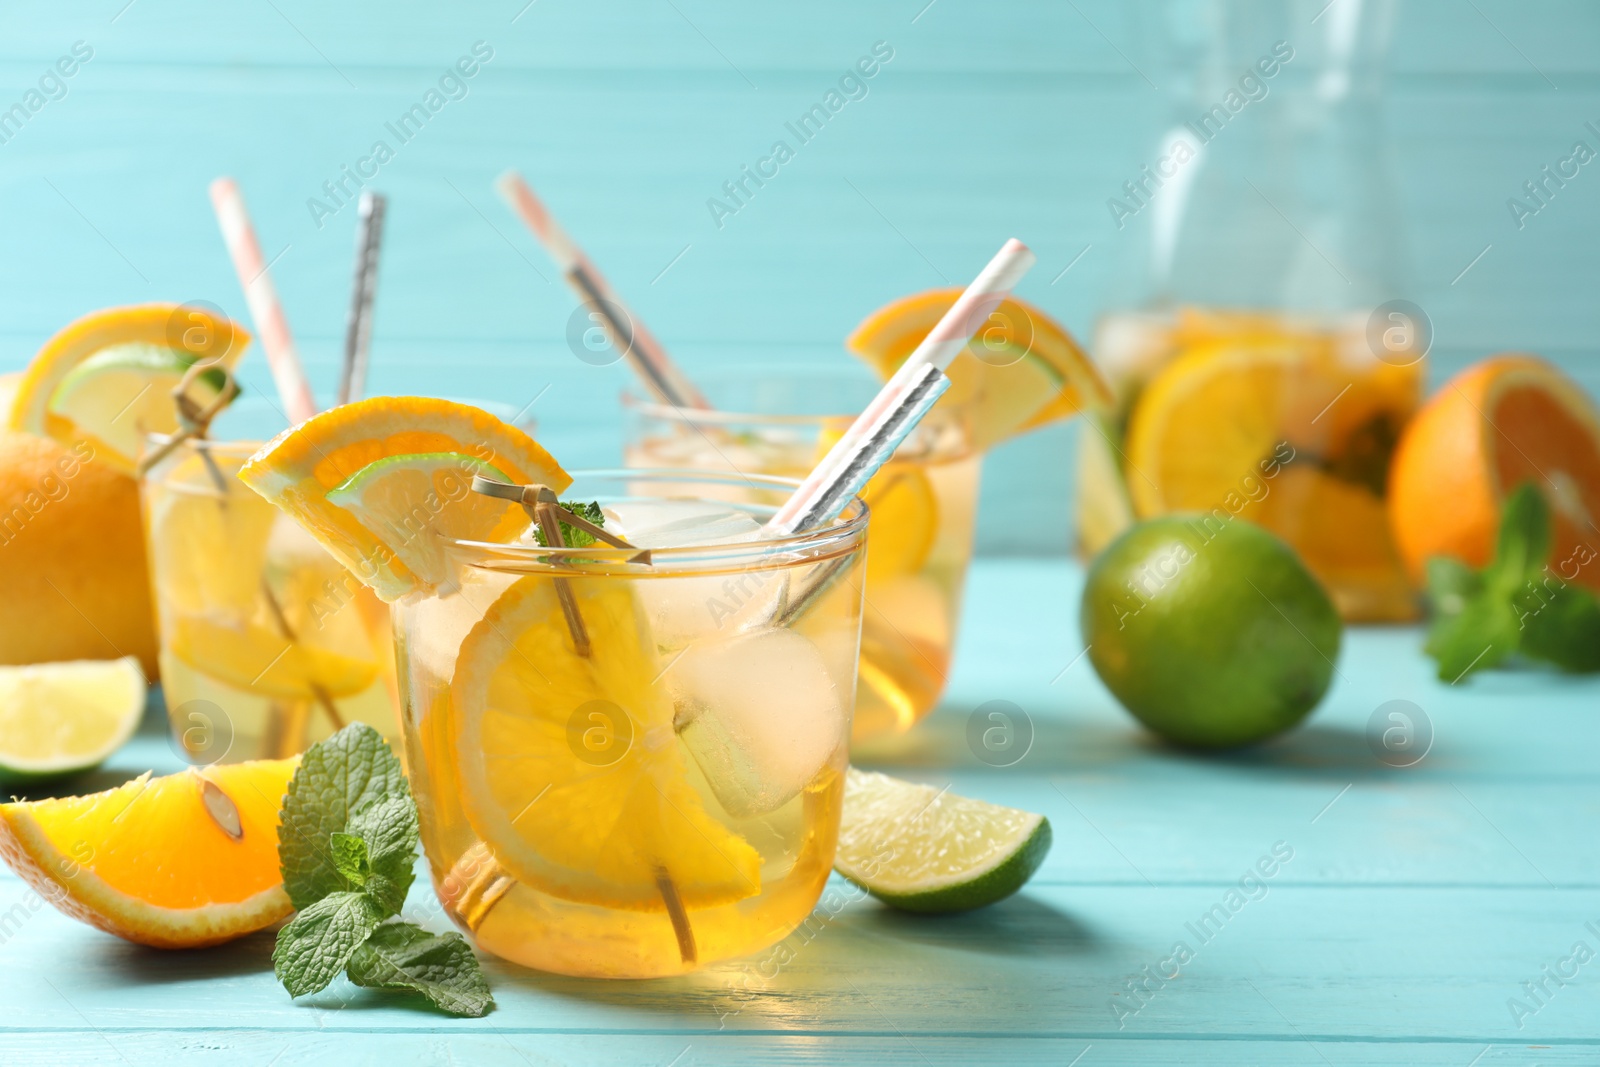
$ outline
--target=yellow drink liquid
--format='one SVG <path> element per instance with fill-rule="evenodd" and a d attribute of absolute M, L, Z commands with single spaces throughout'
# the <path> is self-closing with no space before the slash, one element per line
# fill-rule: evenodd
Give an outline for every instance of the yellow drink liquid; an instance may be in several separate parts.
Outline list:
<path fill-rule="evenodd" d="M 810 914 L 830 873 L 839 824 L 860 629 L 863 523 L 856 517 L 806 545 L 776 553 L 749 529 L 689 560 L 658 549 L 652 564 L 624 564 L 624 550 L 592 548 L 597 558 L 558 568 L 533 545 L 496 550 L 457 545 L 462 564 L 455 588 L 395 606 L 407 763 L 435 888 L 449 915 L 487 952 L 534 968 L 585 977 L 650 977 L 683 973 L 717 960 L 753 953 L 784 938 Z M 648 548 L 630 522 L 608 511 L 607 529 Z M 704 501 L 670 500 L 667 508 L 707 508 Z M 742 591 L 742 604 L 728 614 L 729 588 Z M 734 510 L 713 504 L 692 519 Z"/>
<path fill-rule="evenodd" d="M 398 735 L 397 699 L 388 608 L 296 524 L 238 481 L 235 474 L 256 444 L 185 444 L 150 470 L 141 487 L 151 577 L 159 624 L 161 678 L 174 739 L 195 763 L 286 757 L 353 721 L 367 722 L 392 739 Z"/>

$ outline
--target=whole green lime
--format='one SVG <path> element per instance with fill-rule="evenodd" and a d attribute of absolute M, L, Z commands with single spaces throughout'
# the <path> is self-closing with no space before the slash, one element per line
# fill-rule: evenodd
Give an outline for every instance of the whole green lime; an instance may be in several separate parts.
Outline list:
<path fill-rule="evenodd" d="M 1226 748 L 1257 742 L 1293 727 L 1322 699 L 1329 685 L 1341 638 L 1342 624 L 1327 594 L 1285 541 L 1246 521 L 1180 514 L 1139 522 L 1110 544 L 1090 566 L 1081 606 L 1081 625 L 1092 665 L 1116 698 L 1149 729 L 1180 746 Z"/>

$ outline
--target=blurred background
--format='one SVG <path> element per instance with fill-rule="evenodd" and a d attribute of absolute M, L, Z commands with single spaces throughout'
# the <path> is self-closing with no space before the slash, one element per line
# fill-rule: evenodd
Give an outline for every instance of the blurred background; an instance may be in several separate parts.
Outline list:
<path fill-rule="evenodd" d="M 314 4 L 300 0 L 252 0 L 221 6 L 186 0 L 77 0 L 0 6 L 0 370 L 19 369 L 52 332 L 96 306 L 204 298 L 244 319 L 244 305 L 206 195 L 208 181 L 224 173 L 239 179 L 314 383 L 331 391 L 343 337 L 356 219 L 348 172 L 378 167 L 368 184 L 390 197 L 372 356 L 370 391 L 486 396 L 533 409 L 542 442 L 571 467 L 618 460 L 625 364 L 597 367 L 576 358 L 567 340 L 577 301 L 490 187 L 502 169 L 517 167 L 691 375 L 756 365 L 786 372 L 849 364 L 841 340 L 872 309 L 914 290 L 965 283 L 1008 235 L 1028 241 L 1040 262 L 1018 290 L 1089 344 L 1106 313 L 1174 300 L 1237 301 L 1200 248 L 1219 212 L 1239 211 L 1253 242 L 1227 251 L 1264 303 L 1332 285 L 1320 261 L 1349 286 L 1323 310 L 1360 311 L 1392 298 L 1413 301 L 1432 323 L 1429 384 L 1494 350 L 1536 350 L 1600 392 L 1591 265 L 1600 231 L 1600 168 L 1573 157 L 1576 141 L 1600 150 L 1600 7 L 1575 0 L 1346 0 L 1239 4 L 929 0 L 751 5 L 689 0 Z M 991 554 L 1063 554 L 1073 545 L 1077 422 L 1007 443 L 987 461 L 978 550 Z M 1218 103 L 1282 41 L 1294 57 L 1255 83 L 1181 185 L 1125 190 L 1172 151 L 1174 132 Z M 788 127 L 872 55 L 882 62 L 803 143 Z M 774 178 L 726 192 L 781 139 L 793 150 Z M 243 366 L 246 388 L 271 391 L 259 350 Z M 427 120 L 397 125 L 419 103 Z"/>

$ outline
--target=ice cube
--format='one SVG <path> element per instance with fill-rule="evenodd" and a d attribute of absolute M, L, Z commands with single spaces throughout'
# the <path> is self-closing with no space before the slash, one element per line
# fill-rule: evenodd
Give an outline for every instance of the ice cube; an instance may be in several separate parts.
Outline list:
<path fill-rule="evenodd" d="M 845 743 L 847 718 L 833 679 L 816 646 L 806 637 L 791 630 L 770 628 L 692 645 L 668 667 L 664 677 L 673 695 L 679 740 L 694 758 L 726 812 L 739 819 L 772 812 L 799 794 Z"/>
<path fill-rule="evenodd" d="M 639 548 L 670 548 L 744 542 L 756 539 L 760 532 L 760 524 L 746 512 L 715 502 L 699 500 L 669 500 L 620 501 L 603 508 L 606 529 Z"/>
<path fill-rule="evenodd" d="M 750 627 L 749 619 L 771 620 L 786 586 L 786 572 L 776 569 L 753 569 L 733 574 L 723 572 L 640 580 L 637 585 L 641 601 L 660 650 L 673 651 L 707 635 L 734 634 Z M 746 512 L 719 503 L 697 500 L 624 501 L 604 508 L 605 528 L 639 548 L 664 548 L 746 543 L 759 538 L 761 526 Z"/>

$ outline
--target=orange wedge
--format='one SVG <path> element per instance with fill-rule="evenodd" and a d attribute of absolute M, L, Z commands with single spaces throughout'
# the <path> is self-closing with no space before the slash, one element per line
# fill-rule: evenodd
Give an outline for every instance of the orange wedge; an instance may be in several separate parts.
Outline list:
<path fill-rule="evenodd" d="M 506 590 L 461 644 L 452 685 L 452 753 L 441 762 L 459 768 L 463 803 L 472 826 L 494 855 L 516 878 L 560 898 L 599 906 L 658 912 L 666 909 L 662 881 L 669 878 L 683 904 L 694 909 L 752 897 L 760 888 L 761 856 L 709 814 L 689 777 L 689 767 L 673 726 L 674 704 L 654 682 L 663 672 L 649 627 L 628 579 L 588 578 L 568 586 L 591 639 L 591 655 L 578 655 L 551 576 L 531 575 Z M 571 736 L 572 722 L 595 723 L 627 739 L 625 752 L 609 764 L 597 764 Z"/>
<path fill-rule="evenodd" d="M 487 464 L 517 484 L 543 483 L 559 493 L 572 483 L 570 478 L 547 452 L 523 432 L 474 407 L 439 399 L 414 397 L 376 397 L 326 411 L 282 433 L 248 461 L 238 474 L 242 481 L 301 524 L 386 602 L 434 587 L 437 576 L 423 576 L 413 565 L 434 555 L 406 543 L 410 535 L 398 534 L 393 525 L 330 501 L 329 494 L 373 463 L 393 457 L 446 453 L 462 454 Z M 418 501 L 418 506 L 440 514 L 450 507 L 450 500 Z"/>
<path fill-rule="evenodd" d="M 282 885 L 278 859 L 278 812 L 298 758 L 193 768 L 158 779 L 145 774 L 117 788 L 93 795 L 0 805 L 0 856 L 30 885 L 65 914 L 131 941 L 162 948 L 187 948 L 218 944 L 274 924 L 293 911 Z"/>
<path fill-rule="evenodd" d="M 967 410 L 974 447 L 982 451 L 1011 437 L 1087 409 L 1099 408 L 1111 402 L 1111 392 L 1102 377 L 1072 337 L 1044 311 L 1015 297 L 1003 300 L 968 346 L 947 369 L 953 383 L 945 403 Z M 955 301 L 962 289 L 954 287 L 924 291 L 889 303 L 866 318 L 846 340 L 846 347 L 886 379 L 906 359 Z"/>
<path fill-rule="evenodd" d="M 251 337 L 241 326 L 191 305 L 159 303 L 105 309 L 83 316 L 50 338 L 34 357 L 18 383 L 9 411 L 9 428 L 53 438 L 67 444 L 83 440 L 130 473 L 147 433 L 172 433 L 178 426 L 171 391 L 191 365 L 202 359 L 230 369 L 242 355 Z M 221 372 L 202 376 L 197 388 L 221 390 Z"/>
<path fill-rule="evenodd" d="M 1600 428 L 1600 411 L 1576 383 L 1544 360 L 1522 355 L 1502 355 L 1479 362 L 1451 379 L 1429 401 L 1404 433 L 1392 467 L 1389 517 L 1399 550 L 1418 581 L 1429 556 L 1452 556 L 1478 567 L 1487 564 L 1493 553 L 1504 497 L 1524 482 L 1532 482 L 1550 502 L 1553 540 L 1551 569 L 1563 579 L 1600 590 Z"/>

